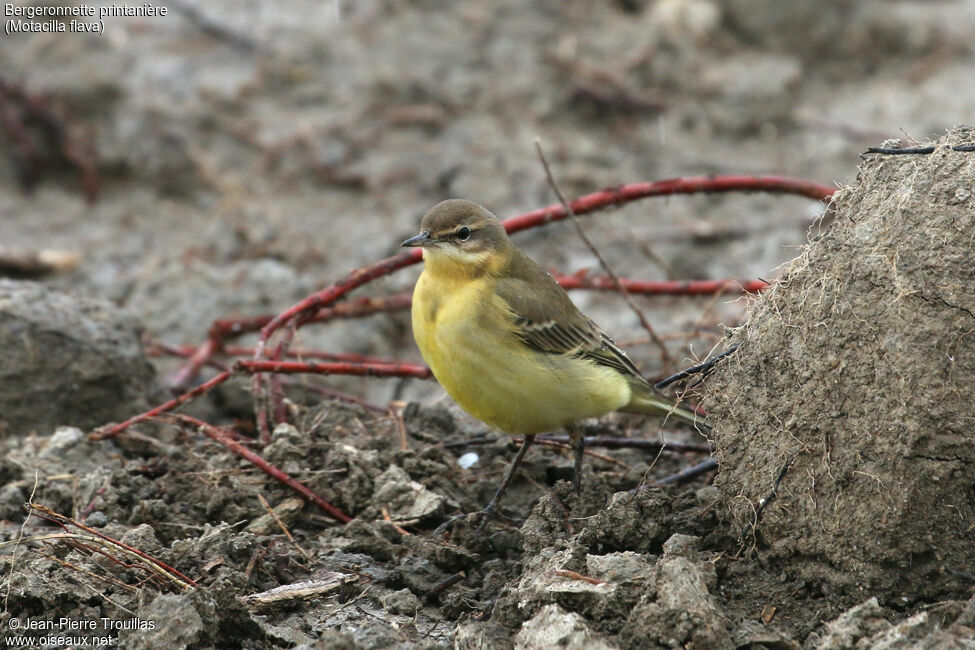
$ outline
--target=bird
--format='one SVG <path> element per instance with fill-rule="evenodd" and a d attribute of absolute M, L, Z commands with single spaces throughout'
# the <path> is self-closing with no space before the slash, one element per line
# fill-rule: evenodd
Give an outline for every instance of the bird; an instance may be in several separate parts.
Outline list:
<path fill-rule="evenodd" d="M 513 243 L 498 218 L 485 208 L 469 200 L 451 199 L 437 204 L 422 217 L 419 234 L 402 242 L 403 247 L 421 247 L 424 267 L 414 289 L 411 310 L 413 336 L 423 358 L 449 396 L 469 414 L 504 433 L 523 437 L 523 443 L 484 514 L 494 515 L 504 492 L 537 434 L 565 429 L 575 450 L 574 485 L 579 491 L 583 444 L 579 421 L 617 411 L 672 417 L 694 425 L 702 425 L 703 417 L 671 402 L 652 386 L 629 357 L 595 322 L 581 312 L 553 277 Z"/>

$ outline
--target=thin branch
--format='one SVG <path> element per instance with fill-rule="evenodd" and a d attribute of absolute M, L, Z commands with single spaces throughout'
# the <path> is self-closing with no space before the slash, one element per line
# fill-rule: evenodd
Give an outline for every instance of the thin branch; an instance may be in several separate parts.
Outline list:
<path fill-rule="evenodd" d="M 596 257 L 604 271 L 609 275 L 614 285 L 620 293 L 626 303 L 637 317 L 643 327 L 660 350 L 662 362 L 665 367 L 671 365 L 673 361 L 664 343 L 658 336 L 655 330 L 633 300 L 627 288 L 623 285 L 615 272 L 597 248 L 586 234 L 572 207 L 565 198 L 556 182 L 542 148 L 540 139 L 536 138 L 534 142 L 537 153 L 545 172 L 549 184 L 572 221 L 577 233 L 589 249 Z"/>
<path fill-rule="evenodd" d="M 712 457 L 666 477 L 637 487 L 629 491 L 632 495 L 653 487 L 661 487 L 667 485 L 675 485 L 687 482 L 703 474 L 718 468 L 717 460 Z"/>
<path fill-rule="evenodd" d="M 645 198 L 684 194 L 742 192 L 755 191 L 796 195 L 823 201 L 828 200 L 836 190 L 832 187 L 811 181 L 789 177 L 769 175 L 714 175 L 670 179 L 626 184 L 585 195 L 571 202 L 571 207 L 575 214 L 581 216 L 604 208 L 628 203 Z M 554 204 L 506 219 L 503 223 L 509 234 L 536 227 L 542 224 L 567 218 L 564 205 Z"/>
<path fill-rule="evenodd" d="M 255 375 L 265 372 L 271 372 L 285 374 L 307 374 L 391 377 L 401 377 L 427 379 L 432 378 L 432 372 L 425 365 L 403 362 L 378 363 L 273 361 L 238 360 L 231 370 L 223 371 L 208 381 L 176 398 L 118 424 L 111 425 L 97 429 L 89 435 L 90 439 L 97 440 L 113 437 L 135 424 L 163 414 L 225 382 L 237 373 L 245 373 Z"/>
<path fill-rule="evenodd" d="M 868 148 L 862 155 L 872 154 L 893 155 L 905 155 L 905 154 L 918 155 L 932 154 L 937 149 L 933 146 L 926 147 L 906 148 L 894 148 L 872 147 Z M 957 145 L 948 147 L 951 151 L 960 152 L 975 152 L 975 145 Z"/>
<path fill-rule="evenodd" d="M 229 432 L 187 415 L 179 414 L 162 416 L 166 419 L 172 420 L 197 427 L 198 431 L 225 447 L 235 454 L 248 461 L 269 475 L 317 505 L 329 515 L 344 524 L 351 521 L 351 517 L 298 481 L 267 461 L 262 457 L 244 446 L 232 438 Z"/>
<path fill-rule="evenodd" d="M 140 550 L 119 540 L 115 539 L 41 504 L 31 502 L 26 504 L 29 509 L 41 517 L 65 527 L 72 526 L 85 532 L 99 539 L 108 544 L 129 554 L 133 554 L 149 564 L 152 569 L 158 573 L 162 574 L 170 580 L 185 590 L 197 587 L 197 583 L 171 566 L 152 557 Z"/>
<path fill-rule="evenodd" d="M 656 383 L 654 387 L 661 389 L 686 378 L 694 375 L 701 374 L 703 379 L 713 372 L 716 363 L 734 353 L 738 348 L 740 344 L 736 344 L 724 352 L 700 364 L 693 366 L 666 378 Z"/>
<path fill-rule="evenodd" d="M 593 447 L 611 449 L 638 449 L 656 453 L 662 450 L 675 453 L 697 452 L 704 453 L 711 453 L 712 447 L 707 443 L 692 443 L 672 441 L 658 441 L 639 438 L 627 438 L 607 436 L 586 436 L 583 440 L 585 448 Z M 443 443 L 444 448 L 453 448 L 489 444 L 494 444 L 501 436 L 482 436 L 466 440 L 454 441 Z M 550 442 L 568 445 L 570 441 L 568 435 L 540 435 L 536 437 L 536 442 Z M 519 444 L 522 442 L 522 437 L 506 437 Z"/>
<path fill-rule="evenodd" d="M 319 308 L 328 306 L 351 291 L 371 281 L 417 263 L 423 258 L 419 249 L 411 249 L 349 273 L 346 277 L 323 290 L 309 296 L 277 315 L 261 328 L 261 335 L 255 353 L 255 360 L 263 355 L 268 341 L 273 334 L 285 324 L 293 320 L 298 328 L 312 319 Z"/>
<path fill-rule="evenodd" d="M 384 415 L 388 414 L 388 407 L 376 405 L 360 397 L 342 392 L 328 387 L 292 381 L 285 381 L 285 385 L 302 391 L 314 393 L 345 402 L 359 405 L 368 410 Z M 388 359 L 348 353 L 331 353 L 313 350 L 290 350 L 289 355 L 362 363 L 396 363 Z M 198 353 L 199 349 L 192 346 L 171 346 L 146 338 L 145 350 L 148 357 L 165 355 L 188 358 Z M 223 350 L 225 354 L 236 356 L 252 356 L 253 347 L 227 346 Z M 228 367 L 210 358 L 205 364 L 220 371 L 227 371 Z"/>
<path fill-rule="evenodd" d="M 686 482 L 700 475 L 716 469 L 718 465 L 716 458 L 709 458 L 699 463 L 674 474 L 658 480 L 652 484 L 658 486 L 678 484 Z"/>
<path fill-rule="evenodd" d="M 405 362 L 387 363 L 311 362 L 283 361 L 265 361 L 239 360 L 234 365 L 235 370 L 253 374 L 268 372 L 286 374 L 335 374 L 359 376 L 394 377 L 406 377 L 422 379 L 432 378 L 432 373 L 426 365 Z"/>
<path fill-rule="evenodd" d="M 232 375 L 231 371 L 222 371 L 209 380 L 187 392 L 150 410 L 132 417 L 120 423 L 98 428 L 89 435 L 90 440 L 100 440 L 113 437 L 124 431 L 133 425 L 172 410 L 196 397 L 204 394 L 215 387 L 229 380 Z"/>
<path fill-rule="evenodd" d="M 757 293 L 769 287 L 769 283 L 763 280 L 736 280 L 732 279 L 712 280 L 643 281 L 616 277 L 594 277 L 584 274 L 564 275 L 553 273 L 553 277 L 565 290 L 588 289 L 617 291 L 620 286 L 631 294 L 685 296 L 706 296 L 734 293 Z"/>
<path fill-rule="evenodd" d="M 423 595 L 422 600 L 429 603 L 436 602 L 441 594 L 449 588 L 464 579 L 466 575 L 464 571 L 458 571 L 434 587 Z"/>

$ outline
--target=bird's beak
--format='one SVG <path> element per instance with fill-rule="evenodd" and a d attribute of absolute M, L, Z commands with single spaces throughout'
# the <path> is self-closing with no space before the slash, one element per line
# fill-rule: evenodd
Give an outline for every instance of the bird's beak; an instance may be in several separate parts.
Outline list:
<path fill-rule="evenodd" d="M 429 231 L 424 231 L 417 235 L 404 241 L 401 245 L 403 247 L 422 247 L 429 243 L 435 241 L 430 235 Z"/>

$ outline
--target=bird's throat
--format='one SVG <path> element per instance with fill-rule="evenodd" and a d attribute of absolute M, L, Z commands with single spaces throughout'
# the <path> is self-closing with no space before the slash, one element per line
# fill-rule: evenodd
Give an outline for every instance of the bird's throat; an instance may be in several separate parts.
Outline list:
<path fill-rule="evenodd" d="M 425 268 L 425 273 L 436 279 L 437 283 L 452 283 L 472 280 L 494 272 L 499 260 L 497 255 L 491 251 L 469 252 L 450 247 L 425 248 L 423 252 Z"/>

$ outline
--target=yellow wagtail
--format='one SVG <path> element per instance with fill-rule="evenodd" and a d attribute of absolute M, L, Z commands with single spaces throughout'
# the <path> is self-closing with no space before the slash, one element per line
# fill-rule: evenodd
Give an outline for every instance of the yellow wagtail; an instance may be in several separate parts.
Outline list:
<path fill-rule="evenodd" d="M 422 219 L 420 234 L 403 242 L 402 247 L 423 247 L 424 269 L 415 286 L 412 305 L 412 330 L 421 354 L 449 395 L 469 414 L 508 434 L 524 436 L 524 442 L 485 513 L 492 513 L 536 434 L 565 428 L 576 450 L 575 483 L 578 490 L 582 455 L 582 435 L 573 426 L 577 421 L 615 411 L 671 416 L 695 425 L 702 418 L 665 400 L 640 372 L 622 349 L 576 306 L 553 278 L 513 244 L 498 219 L 483 207 L 465 200 L 446 200 L 433 207 Z"/>

